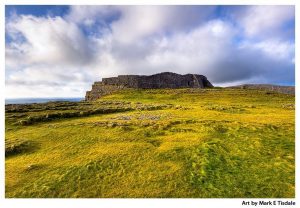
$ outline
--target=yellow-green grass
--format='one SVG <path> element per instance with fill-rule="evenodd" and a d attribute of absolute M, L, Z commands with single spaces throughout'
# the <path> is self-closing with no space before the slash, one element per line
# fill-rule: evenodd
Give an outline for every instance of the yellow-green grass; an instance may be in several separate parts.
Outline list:
<path fill-rule="evenodd" d="M 220 198 L 244 197 L 259 198 L 284 198 L 295 197 L 295 123 L 294 96 L 253 90 L 227 89 L 186 89 L 166 90 L 127 90 L 107 96 L 88 105 L 80 102 L 77 107 L 62 110 L 56 109 L 42 111 L 6 112 L 6 134 L 5 189 L 6 197 L 93 197 L 97 198 L 108 197 L 133 197 Z M 87 108 L 111 107 L 115 109 L 117 102 L 126 103 L 122 106 L 131 107 L 128 111 L 111 113 L 99 113 L 83 116 L 39 121 L 22 126 L 19 121 L 30 116 L 45 116 L 45 114 L 69 111 L 83 111 Z M 156 109 L 143 108 L 143 106 L 163 106 Z"/>

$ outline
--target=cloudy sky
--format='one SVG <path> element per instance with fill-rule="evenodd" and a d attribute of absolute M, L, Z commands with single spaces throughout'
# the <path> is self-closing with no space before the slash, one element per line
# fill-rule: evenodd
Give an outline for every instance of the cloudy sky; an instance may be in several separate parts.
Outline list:
<path fill-rule="evenodd" d="M 6 59 L 5 68 L 6 98 L 27 97 L 84 97 L 86 90 L 90 90 L 92 83 L 106 77 L 124 74 L 150 74 L 168 71 L 183 74 L 190 73 L 203 74 L 216 86 L 225 86 L 246 83 L 268 83 L 284 85 L 295 85 L 295 13 L 294 6 L 6 6 L 5 23 L 5 49 Z"/>

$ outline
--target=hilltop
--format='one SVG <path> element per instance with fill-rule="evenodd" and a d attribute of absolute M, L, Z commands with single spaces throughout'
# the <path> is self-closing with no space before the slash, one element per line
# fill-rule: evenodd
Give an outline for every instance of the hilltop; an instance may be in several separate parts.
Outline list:
<path fill-rule="evenodd" d="M 111 94 L 123 89 L 129 89 L 127 88 L 138 89 L 167 89 L 190 88 L 212 88 L 213 86 L 208 80 L 205 76 L 201 75 L 194 74 L 190 74 L 182 75 L 170 72 L 165 72 L 148 76 L 144 75 L 120 75 L 117 77 L 104 78 L 99 82 L 95 82 L 92 86 L 92 90 L 86 92 L 85 100 L 90 101 L 100 98 L 105 95 Z"/>

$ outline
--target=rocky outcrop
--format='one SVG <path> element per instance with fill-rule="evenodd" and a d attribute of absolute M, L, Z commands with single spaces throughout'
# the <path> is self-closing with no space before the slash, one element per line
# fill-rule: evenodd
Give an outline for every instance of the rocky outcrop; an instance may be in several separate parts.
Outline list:
<path fill-rule="evenodd" d="M 110 94 L 122 89 L 129 88 L 147 89 L 170 88 L 208 88 L 213 86 L 204 75 L 190 74 L 182 75 L 178 74 L 169 72 L 165 72 L 148 76 L 144 75 L 120 75 L 117 77 L 103 78 L 101 82 L 95 82 L 92 86 L 92 90 L 86 92 L 85 100 L 89 101 L 98 99 L 104 95 Z"/>
<path fill-rule="evenodd" d="M 295 94 L 295 87 L 293 86 L 283 86 L 267 84 L 243 84 L 245 85 L 241 85 L 228 87 L 226 88 L 233 88 L 248 89 L 263 90 L 268 91 L 272 91 L 280 93 L 289 94 Z"/>

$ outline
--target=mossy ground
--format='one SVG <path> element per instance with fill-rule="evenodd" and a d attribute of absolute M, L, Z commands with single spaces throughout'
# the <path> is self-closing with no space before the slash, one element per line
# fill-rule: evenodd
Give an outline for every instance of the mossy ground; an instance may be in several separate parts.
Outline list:
<path fill-rule="evenodd" d="M 295 197 L 295 123 L 294 96 L 254 90 L 226 89 L 179 89 L 175 90 L 128 90 L 104 97 L 98 101 L 87 103 L 54 103 L 36 105 L 6 110 L 6 133 L 5 188 L 6 197 L 80 197 L 84 198 L 119 197 L 133 197 L 220 198 L 246 198 Z"/>

